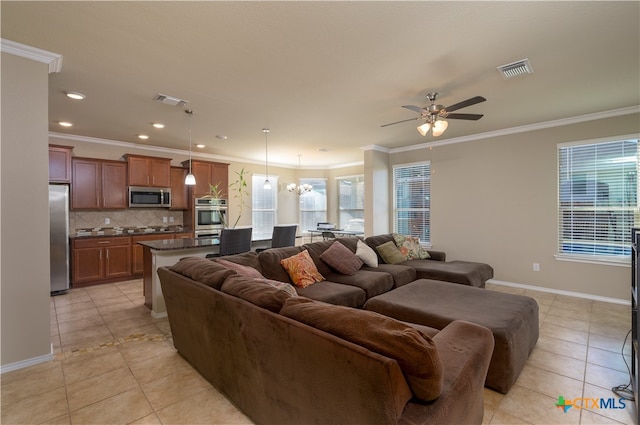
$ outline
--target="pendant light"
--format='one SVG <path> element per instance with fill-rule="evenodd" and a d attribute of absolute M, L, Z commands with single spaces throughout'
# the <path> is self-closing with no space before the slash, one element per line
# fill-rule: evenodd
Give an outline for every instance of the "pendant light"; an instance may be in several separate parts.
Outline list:
<path fill-rule="evenodd" d="M 268 133 L 270 132 L 269 128 L 263 128 L 262 130 L 265 136 L 265 173 L 266 179 L 265 179 L 263 188 L 266 190 L 271 190 L 272 188 L 271 184 L 269 180 L 268 169 L 268 140 L 267 142 L 268 137 Z"/>
<path fill-rule="evenodd" d="M 313 186 L 309 184 L 305 184 L 297 185 L 295 183 L 291 183 L 287 185 L 287 190 L 300 196 L 313 190 Z M 298 167 L 298 171 L 300 170 L 301 156 L 301 154 L 298 154 L 299 163 Z"/>
<path fill-rule="evenodd" d="M 191 159 L 192 149 L 192 138 L 191 119 L 193 112 L 190 108 L 185 111 L 189 118 L 189 172 L 185 178 L 185 185 L 192 186 L 196 185 L 195 177 L 192 173 L 192 163 Z"/>

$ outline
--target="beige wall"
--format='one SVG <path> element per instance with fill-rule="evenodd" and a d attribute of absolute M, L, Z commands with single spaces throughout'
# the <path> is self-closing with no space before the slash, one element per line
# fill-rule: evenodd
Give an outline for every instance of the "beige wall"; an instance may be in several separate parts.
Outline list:
<path fill-rule="evenodd" d="M 557 143 L 587 140 L 639 133 L 639 114 L 624 116 L 469 142 L 441 146 L 428 150 L 404 152 L 390 155 L 391 165 L 431 160 L 434 173 L 432 177 L 432 241 L 434 249 L 446 251 L 448 260 L 469 260 L 489 263 L 494 267 L 496 280 L 626 300 L 630 298 L 630 267 L 559 261 L 553 257 L 557 252 Z M 540 272 L 533 272 L 533 262 L 540 264 Z"/>
<path fill-rule="evenodd" d="M 1 102 L 2 111 L 0 169 L 0 200 L 1 262 L 0 266 L 1 332 L 0 354 L 2 367 L 51 355 L 49 307 L 50 299 L 48 181 L 48 65 L 8 54 L 2 52 L 1 73 Z"/>

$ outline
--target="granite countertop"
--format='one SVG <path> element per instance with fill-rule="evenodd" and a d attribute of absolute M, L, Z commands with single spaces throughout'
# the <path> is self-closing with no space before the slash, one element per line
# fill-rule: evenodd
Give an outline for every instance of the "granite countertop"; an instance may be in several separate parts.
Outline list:
<path fill-rule="evenodd" d="M 146 241 L 139 241 L 138 244 L 157 250 L 174 250 L 191 249 L 216 246 L 219 245 L 219 238 L 181 238 L 179 239 L 158 240 Z"/>
<path fill-rule="evenodd" d="M 70 239 L 85 238 L 105 237 L 124 236 L 155 235 L 158 234 L 169 234 L 189 232 L 191 230 L 181 226 L 150 226 L 148 227 L 126 227 L 122 228 L 118 227 L 96 228 L 90 229 L 76 229 L 76 232 L 70 234 Z"/>

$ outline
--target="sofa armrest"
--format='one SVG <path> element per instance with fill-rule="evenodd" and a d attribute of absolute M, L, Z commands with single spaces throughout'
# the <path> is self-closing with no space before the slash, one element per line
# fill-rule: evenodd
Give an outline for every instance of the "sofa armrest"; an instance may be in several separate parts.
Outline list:
<path fill-rule="evenodd" d="M 436 335 L 432 338 L 438 349 L 438 354 L 443 364 L 444 375 L 442 391 L 439 398 L 433 402 L 428 410 L 418 403 L 409 403 L 403 413 L 402 424 L 429 424 L 433 423 L 452 424 L 481 424 L 483 420 L 484 408 L 484 385 L 494 346 L 494 339 L 490 330 L 484 327 L 464 321 L 453 321 Z"/>
<path fill-rule="evenodd" d="M 446 253 L 442 251 L 428 250 L 427 250 L 430 256 L 430 259 L 437 261 L 446 261 Z"/>

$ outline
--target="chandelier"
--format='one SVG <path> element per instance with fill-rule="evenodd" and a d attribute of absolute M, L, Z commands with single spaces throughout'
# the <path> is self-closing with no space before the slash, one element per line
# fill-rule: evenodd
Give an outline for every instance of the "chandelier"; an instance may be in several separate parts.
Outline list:
<path fill-rule="evenodd" d="M 287 190 L 300 196 L 313 190 L 313 186 L 309 184 L 305 184 L 297 185 L 295 183 L 291 183 L 287 185 Z M 298 168 L 300 169 L 300 162 L 301 154 L 298 154 L 299 162 Z"/>

